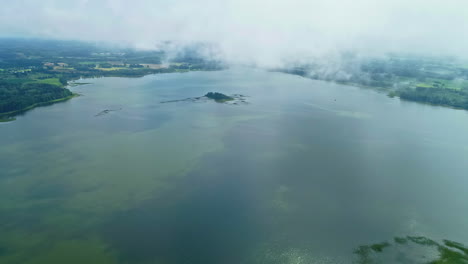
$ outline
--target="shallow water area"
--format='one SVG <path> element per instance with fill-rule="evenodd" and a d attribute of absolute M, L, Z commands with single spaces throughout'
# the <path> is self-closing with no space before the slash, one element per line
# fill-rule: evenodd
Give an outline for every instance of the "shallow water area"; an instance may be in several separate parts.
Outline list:
<path fill-rule="evenodd" d="M 296 76 L 253 69 L 241 68 L 222 71 L 161 74 L 135 78 L 104 78 L 81 80 L 89 84 L 70 88 L 83 95 L 66 102 L 35 109 L 0 127 L 0 263 L 137 263 L 351 263 L 354 249 L 360 245 L 376 243 L 398 236 L 417 235 L 468 243 L 467 200 L 468 112 L 402 101 L 371 90 L 311 80 Z M 162 103 L 159 102 L 202 96 L 208 92 L 246 95 L 247 104 L 231 105 L 211 101 Z"/>

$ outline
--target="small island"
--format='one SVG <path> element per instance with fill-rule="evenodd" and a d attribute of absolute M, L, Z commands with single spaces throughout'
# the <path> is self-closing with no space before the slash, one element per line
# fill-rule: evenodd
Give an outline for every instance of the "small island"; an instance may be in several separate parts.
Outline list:
<path fill-rule="evenodd" d="M 224 94 L 216 92 L 209 92 L 204 96 L 210 99 L 212 99 L 216 101 L 217 102 L 223 103 L 225 102 L 234 100 L 234 97 L 228 96 Z"/>
<path fill-rule="evenodd" d="M 118 111 L 122 110 L 122 108 L 118 108 L 120 109 L 106 109 L 96 114 L 95 117 L 96 117 L 108 114 L 111 112 Z"/>
<path fill-rule="evenodd" d="M 182 99 L 176 100 L 162 101 L 161 103 L 187 102 L 204 102 L 213 100 L 217 103 L 229 104 L 234 105 L 245 104 L 249 104 L 246 100 L 246 96 L 244 95 L 238 94 L 234 94 L 230 96 L 217 92 L 209 92 L 204 95 L 204 96 L 197 97 L 193 97 Z"/>

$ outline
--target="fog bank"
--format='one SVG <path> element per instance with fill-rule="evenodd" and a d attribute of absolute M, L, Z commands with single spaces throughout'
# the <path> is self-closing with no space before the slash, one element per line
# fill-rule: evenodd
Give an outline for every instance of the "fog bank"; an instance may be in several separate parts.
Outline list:
<path fill-rule="evenodd" d="M 354 51 L 368 55 L 379 55 L 388 52 L 402 52 L 432 55 L 453 55 L 468 58 L 468 38 L 465 33 L 468 29 L 468 2 L 464 0 L 383 0 L 379 1 L 365 0 L 269 0 L 180 0 L 162 1 L 140 0 L 129 1 L 123 0 L 26 0 L 22 1 L 4 0 L 0 14 L 0 36 L 44 37 L 61 39 L 76 39 L 90 41 L 103 41 L 150 49 L 157 48 L 165 41 L 174 41 L 172 48 L 194 43 L 209 43 L 211 48 L 207 54 L 230 62 L 272 67 L 279 66 L 292 61 L 306 61 L 317 57 L 326 58 L 345 51 Z"/>

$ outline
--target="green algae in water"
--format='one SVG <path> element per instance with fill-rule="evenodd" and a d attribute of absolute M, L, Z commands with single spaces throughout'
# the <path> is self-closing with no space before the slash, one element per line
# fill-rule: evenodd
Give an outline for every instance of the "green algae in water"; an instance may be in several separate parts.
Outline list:
<path fill-rule="evenodd" d="M 1 222 L 9 227 L 8 234 L 1 228 L 0 245 L 5 244 L 11 249 L 0 256 L 0 264 L 19 263 L 121 263 L 108 254 L 107 245 L 99 240 L 81 239 L 82 235 L 93 234 L 114 214 L 140 205 L 143 201 L 151 199 L 156 200 L 179 187 L 175 183 L 196 167 L 201 157 L 208 153 L 223 150 L 222 137 L 228 129 L 240 122 L 255 119 L 262 119 L 263 115 L 245 115 L 237 114 L 220 116 L 209 113 L 202 115 L 195 119 L 176 112 L 173 118 L 157 128 L 134 132 L 121 132 L 107 133 L 97 132 L 81 133 L 79 140 L 68 140 L 66 136 L 50 137 L 48 143 L 49 149 L 33 159 L 14 159 L 15 166 L 3 171 L 15 181 L 4 180 L 0 186 L 1 196 L 6 199 L 0 200 L 0 212 L 7 217 L 2 217 Z M 7 153 L 35 156 L 37 149 L 42 149 L 45 142 L 35 141 L 7 145 L 1 150 Z M 53 160 L 56 166 L 50 166 L 47 160 Z M 66 146 L 67 152 L 63 152 L 63 148 L 50 146 Z M 68 256 L 78 262 L 67 261 Z M 127 166 L 133 163 L 140 166 Z M 57 166 L 60 164 L 68 164 L 68 166 Z M 34 237 L 27 235 L 34 232 Z M 83 255 L 76 255 L 83 251 Z"/>
<path fill-rule="evenodd" d="M 456 242 L 448 240 L 444 240 L 444 244 L 448 247 L 458 249 L 464 253 L 466 255 L 468 255 L 468 250 L 463 244 Z"/>
<path fill-rule="evenodd" d="M 359 246 L 354 252 L 358 259 L 355 263 L 358 264 L 385 263 L 400 263 L 449 264 L 457 264 L 468 263 L 468 249 L 465 245 L 453 241 L 445 240 L 441 243 L 423 236 L 409 236 L 405 237 L 394 237 L 394 243 L 386 242 Z"/>
<path fill-rule="evenodd" d="M 387 242 L 383 242 L 383 243 L 374 244 L 370 246 L 371 249 L 376 252 L 382 252 L 384 249 L 385 248 L 390 246 L 391 245 Z"/>
<path fill-rule="evenodd" d="M 331 264 L 342 263 L 337 261 L 331 257 L 317 256 L 308 250 L 306 249 L 290 248 L 286 248 L 273 245 L 263 245 L 263 247 L 260 247 L 256 253 L 252 257 L 252 262 L 248 263 L 263 264 L 324 264 Z"/>
<path fill-rule="evenodd" d="M 15 118 L 1 118 L 0 116 L 0 123 L 5 122 L 9 122 L 14 121 L 17 119 Z"/>
<path fill-rule="evenodd" d="M 45 251 L 30 259 L 23 262 L 25 264 L 49 264 L 56 263 L 79 264 L 112 264 L 117 263 L 117 259 L 109 249 L 102 242 L 95 239 L 89 239 L 85 240 L 68 240 L 62 241 L 52 246 L 49 250 Z"/>
<path fill-rule="evenodd" d="M 419 236 L 408 236 L 407 239 L 412 242 L 419 245 L 430 246 L 437 246 L 438 244 L 438 243 L 431 239 L 425 237 Z"/>
<path fill-rule="evenodd" d="M 401 237 L 395 237 L 394 240 L 395 243 L 400 244 L 405 244 L 409 241 L 405 238 Z"/>

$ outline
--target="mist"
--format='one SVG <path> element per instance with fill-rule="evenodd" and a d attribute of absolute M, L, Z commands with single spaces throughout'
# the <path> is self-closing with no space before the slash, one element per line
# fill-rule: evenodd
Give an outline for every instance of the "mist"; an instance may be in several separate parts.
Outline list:
<path fill-rule="evenodd" d="M 351 51 L 364 56 L 377 56 L 390 52 L 398 52 L 439 56 L 449 55 L 463 58 L 467 57 L 468 38 L 465 33 L 468 28 L 468 2 L 461 0 L 438 1 L 434 0 L 385 0 L 381 1 L 363 0 L 288 0 L 205 0 L 193 1 L 183 0 L 161 1 L 139 0 L 132 1 L 118 0 L 26 0 L 22 1 L 4 0 L 0 14 L 0 35 L 5 36 L 38 37 L 60 39 L 74 39 L 95 42 L 105 42 L 145 49 L 157 49 L 166 41 L 172 41 L 172 49 L 195 43 L 207 43 L 210 49 L 205 51 L 207 55 L 234 64 L 250 64 L 265 67 L 275 67 L 294 62 L 305 62 L 319 58 L 333 61 L 343 52 Z"/>

